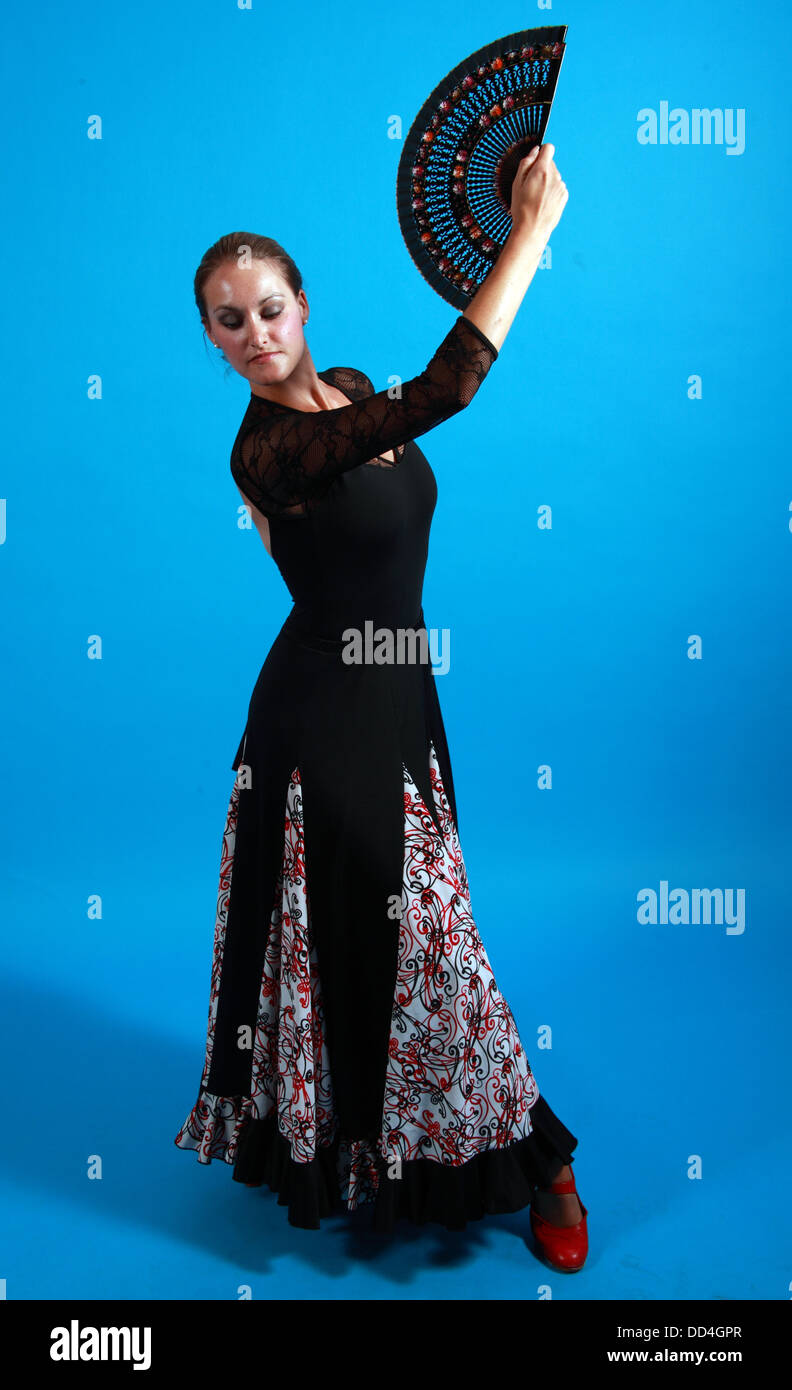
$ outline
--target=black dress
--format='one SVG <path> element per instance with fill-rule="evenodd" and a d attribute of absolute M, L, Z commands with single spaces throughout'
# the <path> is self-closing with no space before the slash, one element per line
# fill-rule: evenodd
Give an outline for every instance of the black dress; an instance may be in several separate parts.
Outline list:
<path fill-rule="evenodd" d="M 231 472 L 245 498 L 269 518 L 272 553 L 294 601 L 257 678 L 237 754 L 222 848 L 205 1059 L 198 1097 L 174 1142 L 204 1163 L 223 1158 L 238 1182 L 268 1185 L 295 1226 L 318 1229 L 322 1217 L 370 1202 L 373 1229 L 388 1232 L 399 1217 L 460 1229 L 471 1219 L 520 1209 L 570 1161 L 577 1141 L 541 1097 L 509 1007 L 497 986 L 473 916 L 460 842 L 452 773 L 422 608 L 422 586 L 438 486 L 428 461 L 413 440 L 468 405 L 498 354 L 484 332 L 460 314 L 424 371 L 394 394 L 380 390 L 358 369 L 334 368 L 318 374 L 350 399 L 348 406 L 315 412 L 298 410 L 252 394 L 231 454 Z M 393 448 L 395 464 L 380 457 Z"/>

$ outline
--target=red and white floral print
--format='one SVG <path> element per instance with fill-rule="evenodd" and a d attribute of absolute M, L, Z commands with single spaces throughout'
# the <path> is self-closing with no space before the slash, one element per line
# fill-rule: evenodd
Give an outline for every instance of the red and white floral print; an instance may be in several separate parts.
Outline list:
<path fill-rule="evenodd" d="M 399 953 L 386 1072 L 380 1152 L 395 1163 L 419 1159 L 458 1166 L 489 1149 L 506 1147 L 532 1133 L 530 1111 L 539 1093 L 508 1004 L 499 991 L 473 916 L 463 856 L 434 750 L 430 744 L 430 776 L 441 835 L 404 765 L 404 872 L 399 933 Z M 262 976 L 249 1096 L 219 1097 L 205 1091 L 212 1055 L 238 811 L 239 786 L 232 790 L 223 839 L 205 1060 L 200 1097 L 175 1139 L 178 1147 L 196 1150 L 200 1163 L 219 1158 L 234 1164 L 245 1123 L 277 1113 L 278 1128 L 297 1163 L 307 1163 L 336 1137 L 332 1079 L 325 1038 L 320 975 L 311 933 L 299 768 L 294 769 L 287 793 L 283 861 L 271 921 Z M 371 1142 L 345 1137 L 338 1145 L 338 1174 L 343 1198 L 349 1210 L 375 1197 L 380 1174 Z"/>

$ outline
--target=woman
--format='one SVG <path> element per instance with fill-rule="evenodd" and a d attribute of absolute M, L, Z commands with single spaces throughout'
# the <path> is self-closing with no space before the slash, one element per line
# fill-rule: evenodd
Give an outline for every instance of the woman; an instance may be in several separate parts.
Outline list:
<path fill-rule="evenodd" d="M 252 390 L 230 458 L 239 493 L 290 590 L 294 604 L 260 670 L 237 755 L 223 843 L 205 1060 L 197 1102 L 175 1139 L 177 1146 L 234 1164 L 234 1180 L 274 1190 L 292 1225 L 317 1229 L 323 1215 L 371 1202 L 374 1229 L 388 1232 L 399 1217 L 461 1229 L 470 1220 L 531 1205 L 531 1226 L 541 1255 L 557 1269 L 579 1269 L 587 1252 L 586 1212 L 576 1194 L 571 1162 L 576 1141 L 540 1095 L 508 1005 L 498 989 L 473 917 L 461 848 L 450 761 L 420 603 L 437 482 L 414 439 L 467 406 L 495 360 L 568 196 L 547 144 L 522 159 L 512 191 L 512 229 L 497 263 L 424 370 L 395 392 L 381 391 L 356 367 L 316 370 L 304 334 L 309 308 L 298 269 L 276 241 L 239 232 L 222 239 L 205 254 L 195 278 L 196 304 L 212 341 Z"/>

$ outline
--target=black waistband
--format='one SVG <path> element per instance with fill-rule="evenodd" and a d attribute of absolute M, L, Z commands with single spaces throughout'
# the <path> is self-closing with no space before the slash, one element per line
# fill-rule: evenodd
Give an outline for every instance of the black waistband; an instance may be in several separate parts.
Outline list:
<path fill-rule="evenodd" d="M 341 634 L 356 626 L 354 623 L 343 623 L 337 636 L 328 631 L 326 626 L 321 625 L 314 614 L 294 607 L 287 617 L 281 629 L 282 634 L 316 650 L 332 653 L 339 652 L 349 645 L 349 638 Z M 426 629 L 422 608 L 412 622 L 395 625 L 391 625 L 376 619 L 366 619 L 363 626 L 358 628 L 365 638 L 367 629 L 364 624 L 369 621 L 373 635 L 383 630 L 392 632 L 397 639 L 399 633 L 418 632 Z"/>

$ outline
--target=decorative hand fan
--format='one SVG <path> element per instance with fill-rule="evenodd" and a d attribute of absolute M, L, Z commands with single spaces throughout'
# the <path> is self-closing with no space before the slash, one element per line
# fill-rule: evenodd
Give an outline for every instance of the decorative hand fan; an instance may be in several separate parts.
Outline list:
<path fill-rule="evenodd" d="M 543 140 L 565 48 L 566 25 L 541 27 L 514 33 L 482 47 L 452 69 L 425 101 L 406 136 L 397 174 L 397 209 L 402 233 L 415 264 L 433 289 L 456 308 L 464 310 L 499 256 L 511 227 L 511 190 L 519 161 Z"/>

